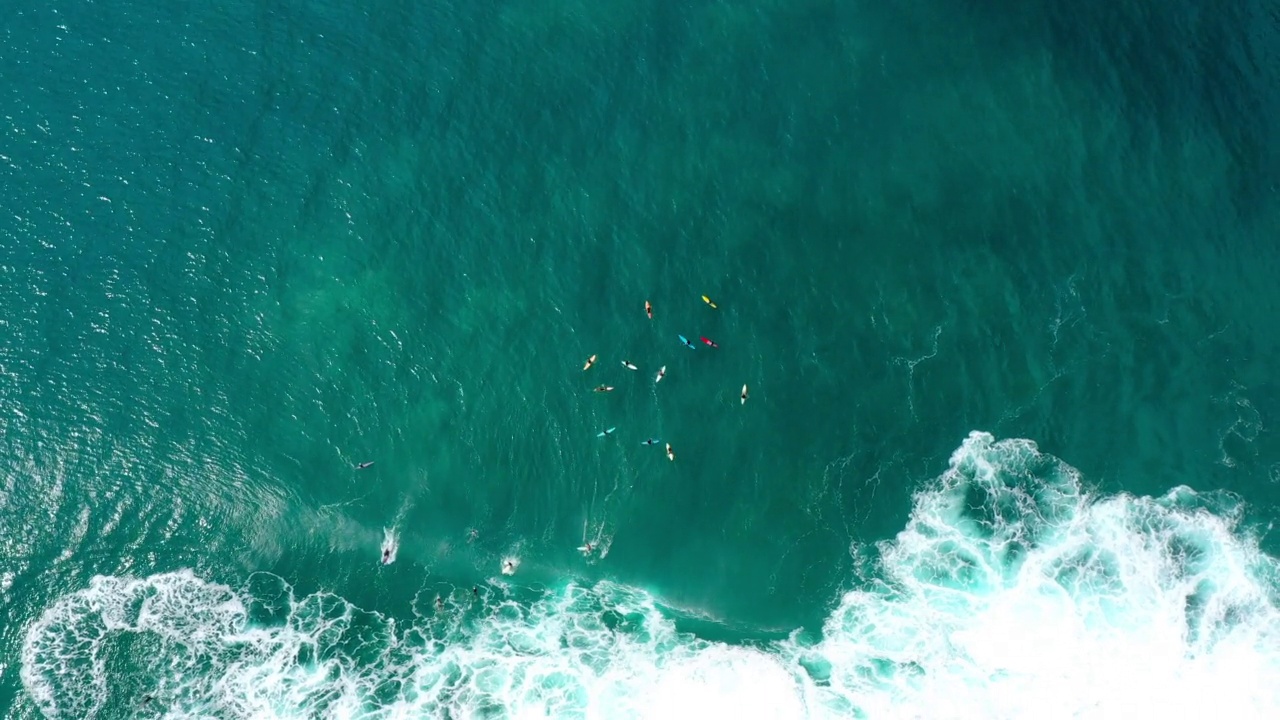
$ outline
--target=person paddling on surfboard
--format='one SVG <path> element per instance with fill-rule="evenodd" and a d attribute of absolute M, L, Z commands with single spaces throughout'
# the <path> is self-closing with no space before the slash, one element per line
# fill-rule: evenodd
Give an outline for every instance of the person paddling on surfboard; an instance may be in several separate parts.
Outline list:
<path fill-rule="evenodd" d="M 683 345 L 690 349 L 696 350 L 697 346 L 690 342 L 686 337 L 682 335 L 678 335 L 679 339 Z"/>
<path fill-rule="evenodd" d="M 700 338 L 702 342 L 710 347 L 715 348 L 719 348 L 718 344 L 706 337 L 702 335 Z"/>
<path fill-rule="evenodd" d="M 646 314 L 651 321 L 653 317 L 652 307 L 650 302 L 646 300 L 644 304 Z"/>
<path fill-rule="evenodd" d="M 718 305 L 707 296 L 703 294 L 702 298 L 705 303 L 713 309 L 718 309 Z"/>

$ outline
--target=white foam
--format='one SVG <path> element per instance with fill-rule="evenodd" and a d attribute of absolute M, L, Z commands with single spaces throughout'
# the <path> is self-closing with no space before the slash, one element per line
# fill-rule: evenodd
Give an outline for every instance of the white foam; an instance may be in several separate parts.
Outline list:
<path fill-rule="evenodd" d="M 883 589 L 848 593 L 826 623 L 823 640 L 811 649 L 792 641 L 782 651 L 815 670 L 818 702 L 834 716 L 855 709 L 867 717 L 993 718 L 1280 718 L 1280 613 L 1276 605 L 1277 563 L 1259 552 L 1255 542 L 1235 534 L 1236 514 L 1209 512 L 1214 500 L 1180 487 L 1160 499 L 1121 496 L 1093 499 L 1083 493 L 1076 472 L 1025 441 L 996 442 L 986 433 L 974 433 L 953 456 L 949 473 L 918 495 L 908 528 L 880 548 Z M 1200 612 L 1188 611 L 1189 598 L 1204 607 Z"/>
<path fill-rule="evenodd" d="M 296 599 L 282 580 L 254 581 L 238 592 L 184 571 L 138 579 L 101 577 L 50 606 L 25 634 L 20 676 L 30 698 L 46 717 L 77 718 L 111 714 L 121 674 L 146 677 L 167 717 L 289 718 L 550 717 L 627 719 L 737 717 L 800 718 L 1280 718 L 1280 568 L 1236 529 L 1238 502 L 1180 487 L 1161 498 L 1089 497 L 1072 468 L 1039 453 L 1034 444 L 974 433 L 953 456 L 950 470 L 916 495 L 909 524 L 896 538 L 879 546 L 881 583 L 844 595 L 815 643 L 795 638 L 764 649 L 737 647 L 680 634 L 646 593 L 607 582 L 514 600 L 506 593 L 463 622 L 469 603 L 448 599 L 450 610 L 398 622 L 323 593 Z M 108 640 L 127 636 L 149 643 L 150 652 L 123 660 L 106 650 Z"/>
<path fill-rule="evenodd" d="M 806 717 L 805 705 L 792 675 L 776 658 L 756 650 L 719 645 L 713 645 L 694 655 L 671 663 L 655 673 L 653 680 L 629 687 L 631 693 L 630 704 L 637 709 L 634 717 L 647 719 L 764 718 L 783 720 Z M 612 713 L 604 710 L 599 717 L 610 717 Z"/>

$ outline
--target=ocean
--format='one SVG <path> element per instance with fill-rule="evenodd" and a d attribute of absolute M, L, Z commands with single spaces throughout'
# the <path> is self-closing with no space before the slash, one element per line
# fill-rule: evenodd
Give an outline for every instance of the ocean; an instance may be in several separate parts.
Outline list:
<path fill-rule="evenodd" d="M 14 0 L 5 11 L 0 82 L 0 716 L 16 718 L 919 718 L 923 719 L 1280 717 L 1280 460 L 1280 194 L 1280 7 L 1275 0 L 1050 2 L 573 0 L 202 4 Z"/>

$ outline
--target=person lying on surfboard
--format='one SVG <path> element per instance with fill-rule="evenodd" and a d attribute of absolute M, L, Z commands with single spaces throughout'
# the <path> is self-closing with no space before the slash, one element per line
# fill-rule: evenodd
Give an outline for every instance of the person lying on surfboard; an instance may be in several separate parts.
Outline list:
<path fill-rule="evenodd" d="M 703 335 L 700 339 L 703 343 L 713 348 L 719 348 L 718 344 Z"/>
<path fill-rule="evenodd" d="M 718 305 L 707 296 L 703 295 L 702 297 L 703 301 L 713 309 L 718 309 Z"/>
<path fill-rule="evenodd" d="M 594 354 L 588 358 L 583 367 L 584 372 L 585 371 L 591 368 L 597 359 L 597 355 Z"/>
<path fill-rule="evenodd" d="M 687 348 L 696 350 L 697 346 L 691 343 L 686 337 L 682 335 L 678 335 L 680 340 Z"/>
<path fill-rule="evenodd" d="M 644 304 L 645 311 L 649 319 L 653 319 L 652 307 L 650 302 L 646 300 Z"/>

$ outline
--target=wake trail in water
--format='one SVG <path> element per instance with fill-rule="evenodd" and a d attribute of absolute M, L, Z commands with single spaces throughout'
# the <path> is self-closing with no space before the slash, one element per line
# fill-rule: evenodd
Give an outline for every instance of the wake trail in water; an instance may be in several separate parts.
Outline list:
<path fill-rule="evenodd" d="M 384 528 L 384 535 L 381 547 L 381 563 L 384 565 L 389 565 L 395 562 L 399 547 L 399 539 L 394 526 L 391 528 Z"/>
<path fill-rule="evenodd" d="M 383 537 L 380 549 L 381 553 L 381 563 L 386 566 L 395 562 L 400 545 L 400 536 L 399 529 L 414 506 L 419 495 L 427 489 L 425 485 L 419 486 L 407 493 L 393 517 L 389 527 L 383 527 Z"/>
<path fill-rule="evenodd" d="M 589 520 L 584 520 L 581 540 L 582 544 L 577 549 L 590 562 L 606 559 L 614 537 L 606 532 L 606 523 L 600 522 L 592 531 Z"/>

